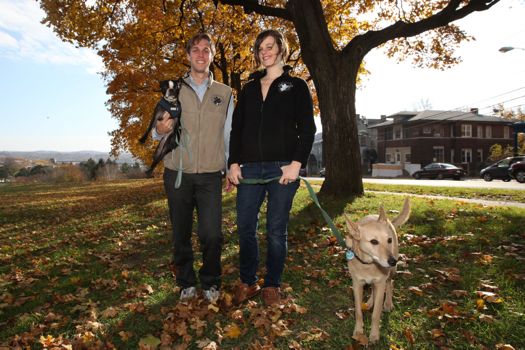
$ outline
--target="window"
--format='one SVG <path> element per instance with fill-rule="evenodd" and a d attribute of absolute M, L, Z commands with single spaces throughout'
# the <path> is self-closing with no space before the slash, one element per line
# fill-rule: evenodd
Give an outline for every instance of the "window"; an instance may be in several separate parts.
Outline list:
<path fill-rule="evenodd" d="M 396 161 L 398 164 L 401 160 L 401 156 L 400 153 L 396 153 Z"/>
<path fill-rule="evenodd" d="M 423 127 L 422 133 L 425 134 L 431 134 L 432 130 L 431 127 Z"/>
<path fill-rule="evenodd" d="M 477 138 L 483 138 L 483 127 L 481 126 L 477 126 Z"/>
<path fill-rule="evenodd" d="M 443 134 L 443 128 L 441 127 L 435 127 L 434 130 L 434 137 L 441 137 Z"/>
<path fill-rule="evenodd" d="M 472 149 L 462 149 L 461 152 L 461 162 L 464 163 L 471 163 L 472 161 Z"/>
<path fill-rule="evenodd" d="M 504 126 L 504 137 L 505 139 L 509 139 L 510 137 L 510 128 L 508 126 Z"/>
<path fill-rule="evenodd" d="M 392 128 L 386 128 L 385 131 L 385 140 L 392 140 L 393 133 Z"/>
<path fill-rule="evenodd" d="M 490 126 L 486 126 L 485 129 L 486 138 L 492 138 L 492 127 Z"/>
<path fill-rule="evenodd" d="M 402 137 L 402 127 L 400 126 L 395 126 L 394 129 L 394 139 L 401 139 Z"/>
<path fill-rule="evenodd" d="M 461 127 L 461 137 L 472 137 L 472 125 L 468 124 L 462 124 Z"/>
<path fill-rule="evenodd" d="M 410 163 L 411 161 L 411 154 L 409 153 L 405 153 L 404 155 L 405 159 L 405 163 Z"/>
<path fill-rule="evenodd" d="M 451 125 L 450 128 L 450 137 L 455 137 L 454 126 L 455 125 Z"/>
<path fill-rule="evenodd" d="M 477 162 L 482 162 L 483 160 L 483 149 L 477 149 Z"/>
<path fill-rule="evenodd" d="M 388 153 L 386 155 L 386 161 L 387 163 L 391 163 L 391 155 L 392 154 Z"/>
<path fill-rule="evenodd" d="M 444 147 L 442 146 L 434 146 L 433 149 L 433 161 L 436 162 L 444 162 Z"/>

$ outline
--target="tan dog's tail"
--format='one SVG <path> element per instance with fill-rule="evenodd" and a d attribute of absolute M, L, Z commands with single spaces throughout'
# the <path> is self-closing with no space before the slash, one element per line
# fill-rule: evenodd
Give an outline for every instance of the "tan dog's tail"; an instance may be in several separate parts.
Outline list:
<path fill-rule="evenodd" d="M 408 219 L 410 215 L 411 209 L 410 203 L 409 201 L 409 197 L 406 197 L 404 203 L 402 211 L 396 218 L 391 221 L 393 226 L 397 228 L 404 224 Z"/>

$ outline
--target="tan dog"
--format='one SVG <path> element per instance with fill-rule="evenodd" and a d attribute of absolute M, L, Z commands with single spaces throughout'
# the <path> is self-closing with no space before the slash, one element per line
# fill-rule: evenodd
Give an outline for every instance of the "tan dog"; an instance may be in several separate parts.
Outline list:
<path fill-rule="evenodd" d="M 396 272 L 396 266 L 398 259 L 398 241 L 396 229 L 407 221 L 410 215 L 410 204 L 407 196 L 405 200 L 402 212 L 393 221 L 389 221 L 382 206 L 379 215 L 370 215 L 355 223 L 346 218 L 349 233 L 346 237 L 348 267 L 352 278 L 353 290 L 355 305 L 355 314 L 356 322 L 353 334 L 355 336 L 363 335 L 363 317 L 362 313 L 363 289 L 365 284 L 372 284 L 372 294 L 368 302 L 367 307 L 375 306 L 372 314 L 371 331 L 369 339 L 371 343 L 379 341 L 379 326 L 382 310 L 389 311 L 393 308 L 392 296 L 393 290 L 393 276 Z"/>

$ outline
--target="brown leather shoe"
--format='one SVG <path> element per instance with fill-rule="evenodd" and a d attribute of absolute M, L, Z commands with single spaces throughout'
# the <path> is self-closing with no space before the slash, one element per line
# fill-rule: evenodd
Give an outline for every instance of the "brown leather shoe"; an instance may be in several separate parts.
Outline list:
<path fill-rule="evenodd" d="M 245 283 L 241 283 L 237 288 L 235 292 L 234 301 L 236 304 L 240 304 L 244 302 L 245 300 L 250 299 L 257 295 L 260 291 L 261 290 L 260 286 L 256 283 L 250 286 L 249 285 Z"/>
<path fill-rule="evenodd" d="M 279 304 L 281 299 L 280 296 L 280 289 L 276 287 L 264 287 L 262 291 L 262 297 L 264 304 L 268 306 L 273 305 Z"/>

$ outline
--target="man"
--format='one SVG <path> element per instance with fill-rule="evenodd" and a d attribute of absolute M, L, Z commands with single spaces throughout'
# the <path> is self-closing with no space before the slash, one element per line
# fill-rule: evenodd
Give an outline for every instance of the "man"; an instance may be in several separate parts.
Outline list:
<path fill-rule="evenodd" d="M 199 271 L 199 278 L 205 299 L 212 303 L 217 301 L 221 284 L 222 214 L 222 181 L 221 170 L 225 168 L 225 140 L 229 135 L 233 105 L 231 88 L 215 81 L 209 69 L 215 50 L 211 37 L 205 33 L 200 33 L 191 38 L 186 47 L 187 55 L 190 65 L 190 72 L 183 77 L 187 85 L 183 84 L 178 97 L 182 105 L 181 124 L 182 128 L 181 145 L 164 157 L 164 185 L 168 200 L 170 218 L 173 232 L 174 260 L 177 284 L 181 287 L 180 301 L 186 301 L 196 297 L 197 278 L 193 266 L 193 254 L 191 239 L 194 208 L 197 208 L 198 224 L 197 231 L 202 250 L 203 264 Z M 154 138 L 158 138 L 172 130 L 174 122 L 165 112 L 164 118 L 156 123 Z M 180 187 L 176 188 L 177 177 L 180 171 L 181 175 Z M 230 183 L 226 181 L 227 191 Z"/>

